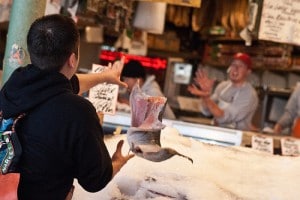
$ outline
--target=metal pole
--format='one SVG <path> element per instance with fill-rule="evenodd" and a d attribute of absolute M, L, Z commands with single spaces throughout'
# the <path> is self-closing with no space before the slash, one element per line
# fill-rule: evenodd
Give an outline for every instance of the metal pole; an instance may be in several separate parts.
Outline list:
<path fill-rule="evenodd" d="M 5 83 L 13 71 L 20 66 L 24 66 L 30 63 L 30 59 L 27 50 L 26 37 L 30 26 L 34 20 L 44 15 L 45 11 L 46 4 L 46 0 L 13 0 L 13 3 L 10 15 L 10 19 L 9 23 L 7 39 L 3 64 L 2 86 Z"/>

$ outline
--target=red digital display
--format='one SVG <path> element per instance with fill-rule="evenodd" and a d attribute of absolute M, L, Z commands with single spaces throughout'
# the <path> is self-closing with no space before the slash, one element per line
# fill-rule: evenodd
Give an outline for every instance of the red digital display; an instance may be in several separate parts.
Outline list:
<path fill-rule="evenodd" d="M 157 69 L 166 69 L 167 65 L 167 60 L 162 58 L 155 57 L 155 58 L 143 56 L 128 54 L 121 52 L 116 52 L 104 50 L 103 49 L 99 55 L 99 59 L 102 60 L 112 61 L 112 62 L 118 58 L 120 58 L 123 56 L 125 56 L 125 63 L 126 63 L 130 60 L 135 60 L 140 61 L 143 66 L 146 67 Z"/>

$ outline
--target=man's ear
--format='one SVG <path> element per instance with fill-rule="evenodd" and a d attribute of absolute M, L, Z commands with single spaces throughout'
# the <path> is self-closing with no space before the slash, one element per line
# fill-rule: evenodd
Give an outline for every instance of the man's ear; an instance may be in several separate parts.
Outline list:
<path fill-rule="evenodd" d="M 72 53 L 69 58 L 67 62 L 68 66 L 72 68 L 76 68 L 77 66 L 77 59 L 75 53 Z"/>

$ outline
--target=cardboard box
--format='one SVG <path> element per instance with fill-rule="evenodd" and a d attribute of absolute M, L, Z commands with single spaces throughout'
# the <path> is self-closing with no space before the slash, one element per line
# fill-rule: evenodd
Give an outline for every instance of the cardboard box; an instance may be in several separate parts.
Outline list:
<path fill-rule="evenodd" d="M 160 35 L 148 34 L 147 43 L 148 41 L 148 48 L 160 50 L 167 51 L 178 52 L 180 49 L 180 40 L 174 33 L 170 32 L 171 33 L 165 33 L 164 35 Z"/>

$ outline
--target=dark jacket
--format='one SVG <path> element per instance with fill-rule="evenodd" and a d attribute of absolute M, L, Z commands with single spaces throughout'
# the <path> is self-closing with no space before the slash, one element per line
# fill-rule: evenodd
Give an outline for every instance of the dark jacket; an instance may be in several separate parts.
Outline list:
<path fill-rule="evenodd" d="M 0 107 L 3 111 L 4 118 L 14 117 L 21 113 L 26 113 L 26 115 L 20 122 L 16 128 L 23 150 L 20 165 L 20 182 L 18 190 L 18 196 L 20 200 L 25 199 L 53 199 L 57 200 L 65 198 L 73 183 L 73 178 L 77 178 L 80 185 L 86 190 L 90 192 L 95 192 L 101 190 L 110 180 L 112 176 L 112 163 L 107 149 L 103 141 L 103 132 L 96 112 L 92 104 L 87 100 L 74 93 L 79 91 L 78 80 L 75 75 L 70 81 L 63 75 L 57 72 L 46 72 L 32 65 L 16 69 L 1 90 L 0 103 Z"/>

